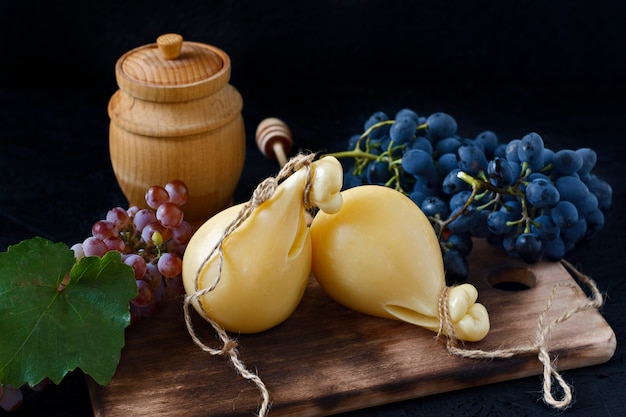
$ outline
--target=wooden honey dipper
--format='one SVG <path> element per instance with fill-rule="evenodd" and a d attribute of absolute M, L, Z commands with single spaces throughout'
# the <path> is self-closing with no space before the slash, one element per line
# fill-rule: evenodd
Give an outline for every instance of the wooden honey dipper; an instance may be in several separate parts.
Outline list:
<path fill-rule="evenodd" d="M 262 120 L 259 124 L 256 131 L 256 143 L 261 152 L 267 157 L 278 161 L 281 168 L 287 163 L 287 155 L 291 152 L 293 145 L 292 133 L 287 124 L 280 119 L 273 117 Z M 313 218 L 311 213 L 307 211 L 305 214 L 307 225 L 311 224 Z"/>
<path fill-rule="evenodd" d="M 256 131 L 256 143 L 261 152 L 268 158 L 278 161 L 281 168 L 287 163 L 287 155 L 291 152 L 293 145 L 292 133 L 288 126 L 281 120 L 274 117 L 263 119 L 259 124 Z"/>

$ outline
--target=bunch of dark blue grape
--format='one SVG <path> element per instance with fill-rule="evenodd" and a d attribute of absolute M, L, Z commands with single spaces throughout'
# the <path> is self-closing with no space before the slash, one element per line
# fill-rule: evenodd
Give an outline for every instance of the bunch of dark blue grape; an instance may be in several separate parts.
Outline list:
<path fill-rule="evenodd" d="M 467 257 L 472 250 L 473 238 L 483 238 L 503 249 L 511 256 L 520 258 L 527 263 L 534 264 L 543 259 L 558 261 L 579 242 L 591 238 L 604 226 L 605 216 L 612 204 L 612 187 L 592 173 L 597 159 L 597 153 L 591 148 L 553 150 L 547 147 L 539 134 L 531 132 L 519 139 L 501 142 L 493 131 L 485 130 L 473 138 L 460 136 L 456 119 L 446 113 L 438 112 L 424 117 L 409 109 L 401 109 L 391 119 L 385 112 L 376 112 L 364 123 L 364 132 L 349 138 L 347 151 L 332 153 L 344 163 L 344 189 L 366 184 L 376 184 L 394 188 L 410 197 L 430 219 L 441 244 L 447 281 L 451 283 L 465 280 L 470 272 Z"/>

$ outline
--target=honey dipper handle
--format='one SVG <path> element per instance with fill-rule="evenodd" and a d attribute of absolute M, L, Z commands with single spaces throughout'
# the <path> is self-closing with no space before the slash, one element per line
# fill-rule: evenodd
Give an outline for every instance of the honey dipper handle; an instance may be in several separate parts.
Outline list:
<path fill-rule="evenodd" d="M 256 131 L 256 142 L 260 151 L 267 157 L 278 161 L 281 167 L 285 165 L 287 161 L 287 156 L 291 151 L 293 144 L 292 133 L 288 126 L 281 120 L 277 118 L 271 117 L 263 120 L 259 124 Z"/>

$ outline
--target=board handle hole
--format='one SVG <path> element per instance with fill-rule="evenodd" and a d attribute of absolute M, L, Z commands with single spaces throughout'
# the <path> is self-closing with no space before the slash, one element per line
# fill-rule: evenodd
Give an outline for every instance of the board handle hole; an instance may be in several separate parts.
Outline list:
<path fill-rule="evenodd" d="M 524 291 L 535 287 L 537 282 L 534 272 L 528 268 L 520 267 L 504 267 L 493 270 L 489 275 L 488 280 L 489 284 L 493 287 L 500 290 L 516 292 L 519 291 Z"/>

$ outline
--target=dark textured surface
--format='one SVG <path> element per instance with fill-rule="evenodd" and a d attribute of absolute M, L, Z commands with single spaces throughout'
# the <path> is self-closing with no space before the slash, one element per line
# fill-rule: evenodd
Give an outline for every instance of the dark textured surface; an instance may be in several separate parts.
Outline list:
<path fill-rule="evenodd" d="M 623 24 L 626 6 L 618 1 L 494 2 L 406 2 L 400 1 L 232 2 L 96 2 L 65 6 L 53 2 L 25 1 L 0 5 L 0 45 L 3 49 L 0 74 L 0 249 L 36 235 L 71 244 L 87 236 L 92 223 L 102 217 L 110 207 L 126 204 L 113 175 L 108 156 L 108 99 L 115 90 L 114 65 L 118 57 L 129 49 L 154 41 L 159 34 L 171 31 L 181 32 L 187 39 L 210 43 L 225 49 L 234 61 L 232 83 L 242 92 L 248 139 L 246 166 L 235 199 L 245 201 L 258 181 L 277 172 L 277 163 L 264 159 L 254 146 L 254 128 L 265 116 L 282 117 L 293 129 L 297 147 L 317 151 L 343 148 L 349 135 L 360 132 L 364 119 L 376 109 L 393 113 L 401 107 L 410 107 L 420 113 L 445 111 L 456 117 L 461 135 L 472 136 L 485 129 L 492 129 L 505 141 L 534 130 L 554 149 L 590 146 L 598 151 L 597 175 L 613 185 L 614 208 L 607 218 L 607 226 L 597 237 L 567 254 L 567 259 L 595 279 L 608 298 L 602 312 L 616 333 L 618 346 L 615 356 L 607 364 L 564 372 L 565 379 L 575 387 L 574 407 L 564 413 L 550 409 L 540 401 L 541 381 L 538 377 L 464 390 L 356 412 L 349 416 L 619 416 L 626 401 L 626 368 L 624 356 L 626 277 L 623 166 L 625 151 L 626 120 L 623 99 L 626 68 L 626 38 Z M 28 393 L 18 416 L 92 416 L 90 401 L 80 371 L 69 375 L 59 387 L 49 387 L 40 393 Z"/>

